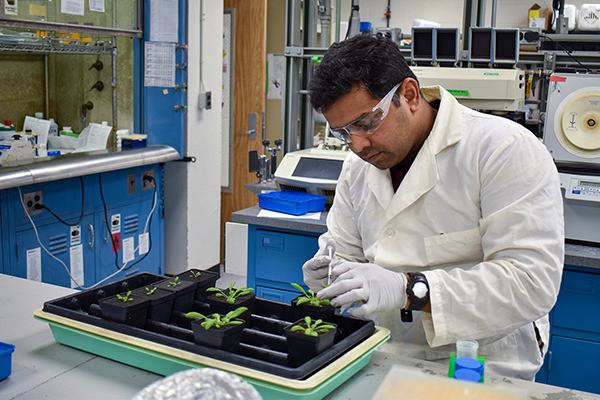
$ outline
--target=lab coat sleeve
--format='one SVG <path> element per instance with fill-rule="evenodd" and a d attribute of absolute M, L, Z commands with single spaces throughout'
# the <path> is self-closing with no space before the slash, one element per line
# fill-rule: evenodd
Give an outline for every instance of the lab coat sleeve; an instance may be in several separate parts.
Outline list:
<path fill-rule="evenodd" d="M 354 262 L 368 262 L 363 251 L 361 236 L 356 222 L 354 208 L 350 191 L 351 177 L 353 168 L 358 168 L 361 166 L 352 161 L 354 155 L 350 154 L 344 162 L 336 188 L 336 193 L 334 198 L 334 202 L 328 214 L 327 221 L 328 231 L 319 237 L 319 253 L 324 251 L 326 245 L 329 238 L 333 238 L 336 243 L 336 254 L 339 258 Z"/>
<path fill-rule="evenodd" d="M 480 185 L 481 218 L 479 223 L 484 259 L 470 269 L 437 269 L 424 272 L 430 285 L 431 314 L 423 312 L 423 321 L 428 343 L 432 347 L 453 343 L 460 339 L 484 339 L 489 342 L 541 317 L 549 312 L 555 303 L 560 285 L 564 255 L 564 227 L 562 198 L 558 174 L 551 158 L 544 146 L 528 132 L 519 132 L 505 140 L 501 145 L 479 155 L 479 182 L 473 183 Z"/>

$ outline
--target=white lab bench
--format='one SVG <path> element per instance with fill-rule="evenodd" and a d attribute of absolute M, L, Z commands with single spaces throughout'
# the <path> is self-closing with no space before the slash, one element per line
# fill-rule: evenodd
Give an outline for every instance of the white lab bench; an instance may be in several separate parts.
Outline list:
<path fill-rule="evenodd" d="M 55 399 L 129 399 L 141 389 L 162 377 L 158 375 L 59 344 L 55 341 L 48 325 L 33 318 L 33 311 L 42 307 L 44 302 L 73 293 L 71 289 L 0 274 L 0 341 L 16 345 L 15 351 L 12 355 L 12 374 L 0 382 L 0 399 L 22 400 Z M 434 363 L 406 358 L 375 350 L 369 364 L 325 398 L 332 400 L 357 400 L 370 399 L 393 365 L 398 364 L 411 367 L 431 375 L 446 376 L 447 368 Z M 530 399 L 577 400 L 600 399 L 600 396 L 537 383 L 486 375 L 486 383 L 527 388 Z"/>

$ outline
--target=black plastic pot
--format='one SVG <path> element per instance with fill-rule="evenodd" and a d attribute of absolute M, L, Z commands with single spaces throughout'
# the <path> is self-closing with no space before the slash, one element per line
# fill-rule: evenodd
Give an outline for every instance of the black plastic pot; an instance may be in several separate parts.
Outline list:
<path fill-rule="evenodd" d="M 195 269 L 191 269 L 176 275 L 181 280 L 192 281 L 196 283 L 195 300 L 202 301 L 206 301 L 206 299 L 210 293 L 206 293 L 206 289 L 214 286 L 219 277 L 218 274 L 213 272 Z"/>
<path fill-rule="evenodd" d="M 146 320 L 147 311 L 150 303 L 150 300 L 140 295 L 133 295 L 133 293 L 129 296 L 132 300 L 124 302 L 122 300 L 118 299 L 116 295 L 100 300 L 99 304 L 102 311 L 102 317 L 108 320 L 133 326 L 143 328 Z M 128 294 L 124 292 L 120 296 L 125 296 Z"/>
<path fill-rule="evenodd" d="M 218 328 L 212 327 L 209 329 L 205 329 L 201 324 L 204 320 L 203 318 L 199 318 L 192 321 L 191 325 L 194 337 L 194 343 L 231 352 L 236 352 L 239 347 L 241 338 L 242 338 L 245 321 L 238 319 L 234 319 L 242 322 L 242 324 L 236 325 L 228 325 Z M 221 317 L 225 317 L 222 314 Z"/>
<path fill-rule="evenodd" d="M 296 325 L 306 326 L 304 319 L 300 319 L 294 323 L 289 325 L 284 328 L 284 336 L 286 337 L 288 348 L 288 362 L 290 366 L 297 367 L 312 359 L 319 354 L 333 346 L 335 336 L 337 329 L 336 323 L 324 322 L 323 325 L 331 325 L 336 326 L 336 328 L 320 334 L 317 336 L 306 335 L 303 331 L 292 331 L 291 328 Z"/>
<path fill-rule="evenodd" d="M 194 282 L 182 280 L 180 279 L 176 281 L 174 276 L 173 278 L 168 278 L 155 284 L 156 287 L 166 290 L 175 294 L 173 305 L 173 310 L 184 312 L 190 312 L 193 308 L 196 285 Z"/>
<path fill-rule="evenodd" d="M 167 323 L 170 321 L 171 313 L 176 293 L 156 287 L 152 294 L 148 294 L 147 288 L 151 290 L 156 286 L 150 285 L 132 291 L 132 295 L 146 298 L 150 301 L 146 318 L 156 321 Z"/>
<path fill-rule="evenodd" d="M 249 293 L 249 294 L 237 297 L 233 304 L 228 303 L 224 297 L 218 297 L 214 294 L 207 297 L 207 301 L 210 306 L 210 313 L 217 313 L 225 315 L 229 312 L 240 307 L 245 307 L 249 309 L 241 314 L 239 318 L 249 322 L 253 311 L 254 304 L 256 300 L 255 293 Z M 223 291 L 227 293 L 228 289 Z"/>
<path fill-rule="evenodd" d="M 331 321 L 335 312 L 335 307 L 330 305 L 316 306 L 309 303 L 304 303 L 297 306 L 297 302 L 300 297 L 305 297 L 303 294 L 291 300 L 291 302 L 294 319 L 304 319 L 305 316 L 309 316 L 314 320 L 320 319 L 324 321 Z"/>

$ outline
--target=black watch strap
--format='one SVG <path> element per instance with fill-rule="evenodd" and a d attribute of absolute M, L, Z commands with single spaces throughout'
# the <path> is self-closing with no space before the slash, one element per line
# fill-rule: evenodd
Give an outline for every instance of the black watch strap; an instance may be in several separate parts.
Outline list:
<path fill-rule="evenodd" d="M 408 273 L 409 279 L 406 289 L 406 293 L 410 302 L 409 308 L 401 310 L 401 320 L 404 322 L 412 322 L 412 311 L 419 311 L 423 309 L 429 301 L 429 287 L 428 282 L 424 274 L 420 273 Z M 424 296 L 416 296 L 414 289 L 416 284 L 421 285 L 425 285 L 426 290 Z M 417 292 L 422 292 L 422 288 L 420 288 Z"/>

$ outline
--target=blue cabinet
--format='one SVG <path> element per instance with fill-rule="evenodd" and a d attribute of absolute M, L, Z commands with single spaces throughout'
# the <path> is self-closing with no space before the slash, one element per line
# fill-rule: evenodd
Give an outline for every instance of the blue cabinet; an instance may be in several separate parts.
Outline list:
<path fill-rule="evenodd" d="M 68 287 L 73 287 L 67 268 L 73 274 L 83 274 L 83 286 L 89 286 L 117 272 L 125 263 L 124 254 L 132 255 L 133 259 L 128 261 L 123 271 L 112 277 L 108 281 L 120 279 L 126 275 L 143 271 L 162 274 L 164 270 L 163 239 L 163 224 L 162 167 L 159 163 L 98 174 L 66 179 L 20 187 L 22 194 L 41 190 L 43 204 L 68 224 L 77 224 L 74 228 L 60 221 L 45 207 L 41 214 L 32 216 L 30 221 L 25 215 L 18 188 L 2 190 L 0 194 L 2 209 L 2 273 Z M 142 173 L 153 172 L 157 191 L 156 202 L 154 189 L 142 190 Z M 144 244 L 146 238 L 149 251 L 140 255 L 140 243 Z M 111 236 L 116 240 L 117 252 L 113 251 Z M 78 222 L 82 212 L 82 196 L 84 196 L 82 220 Z M 135 185 L 131 184 L 130 177 L 135 177 Z M 113 230 L 113 236 L 109 232 L 109 225 Z M 118 220 L 118 226 L 113 223 Z"/>
<path fill-rule="evenodd" d="M 565 265 L 558 299 L 550 316 L 551 326 L 551 335 L 548 353 L 546 357 L 545 363 L 537 377 L 536 381 L 567 388 L 600 394 L 600 381 L 598 377 L 600 373 L 600 328 L 600 271 L 593 268 L 578 267 Z"/>
<path fill-rule="evenodd" d="M 248 228 L 248 267 L 247 286 L 255 288 L 257 296 L 278 301 L 289 302 L 299 294 L 289 283 L 297 283 L 307 289 L 303 282 L 302 265 L 316 254 L 318 247 L 318 241 L 319 233 L 308 232 L 261 226 L 250 224 Z"/>

